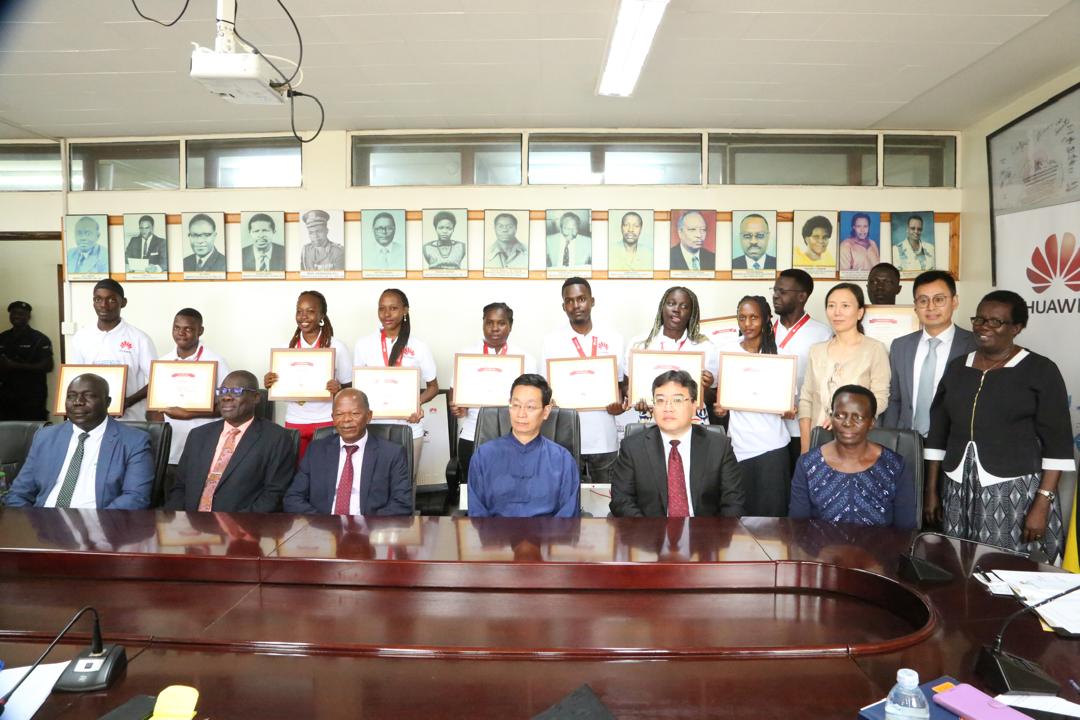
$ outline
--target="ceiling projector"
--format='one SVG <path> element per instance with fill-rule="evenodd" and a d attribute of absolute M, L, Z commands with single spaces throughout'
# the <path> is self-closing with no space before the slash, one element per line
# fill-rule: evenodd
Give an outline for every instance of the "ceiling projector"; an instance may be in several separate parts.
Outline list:
<path fill-rule="evenodd" d="M 211 92 L 234 104 L 279 105 L 285 103 L 284 86 L 279 90 L 270 84 L 279 77 L 265 58 L 258 54 L 250 52 L 224 52 L 212 50 L 193 43 L 195 47 L 192 53 L 190 76 L 201 83 Z"/>

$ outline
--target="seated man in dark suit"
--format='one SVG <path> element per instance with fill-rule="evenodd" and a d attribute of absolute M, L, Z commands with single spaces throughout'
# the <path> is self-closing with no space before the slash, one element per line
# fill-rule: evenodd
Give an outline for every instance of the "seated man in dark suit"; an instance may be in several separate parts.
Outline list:
<path fill-rule="evenodd" d="M 177 467 L 175 482 L 168 495 L 165 508 L 171 510 L 237 512 L 275 512 L 281 510 L 281 501 L 292 477 L 297 457 L 291 436 L 284 428 L 254 415 L 259 400 L 257 379 L 249 371 L 234 371 L 227 376 L 218 389 L 217 408 L 222 419 L 192 429 Z"/>
<path fill-rule="evenodd" d="M 744 495 L 739 469 L 729 439 L 692 423 L 697 402 L 697 384 L 687 372 L 671 370 L 657 376 L 652 385 L 654 403 L 653 414 L 656 425 L 623 440 L 613 471 L 611 510 L 616 517 L 645 517 L 742 516 Z"/>
<path fill-rule="evenodd" d="M 110 402 L 108 383 L 100 376 L 87 373 L 73 379 L 66 390 L 65 411 L 69 420 L 59 425 L 44 427 L 35 434 L 28 456 L 5 499 L 7 506 L 64 507 L 110 509 L 144 509 L 149 507 L 154 472 L 149 436 L 146 432 L 124 426 L 106 415 Z"/>
<path fill-rule="evenodd" d="M 309 445 L 285 497 L 284 508 L 286 512 L 346 515 L 411 515 L 413 510 L 412 497 L 412 484 L 404 448 L 368 433 L 366 429 L 372 417 L 367 396 L 361 390 L 346 388 L 335 394 L 331 416 L 337 434 L 314 441 Z"/>

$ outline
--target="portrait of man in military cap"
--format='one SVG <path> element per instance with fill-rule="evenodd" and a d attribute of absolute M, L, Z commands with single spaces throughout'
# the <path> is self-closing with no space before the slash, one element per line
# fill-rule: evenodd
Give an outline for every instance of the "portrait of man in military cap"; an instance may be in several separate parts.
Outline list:
<path fill-rule="evenodd" d="M 345 248 L 340 234 L 343 227 L 343 212 L 314 209 L 301 212 L 302 232 L 307 234 L 307 242 L 301 246 L 300 261 L 300 269 L 302 276 L 313 277 L 342 277 L 345 269 Z"/>

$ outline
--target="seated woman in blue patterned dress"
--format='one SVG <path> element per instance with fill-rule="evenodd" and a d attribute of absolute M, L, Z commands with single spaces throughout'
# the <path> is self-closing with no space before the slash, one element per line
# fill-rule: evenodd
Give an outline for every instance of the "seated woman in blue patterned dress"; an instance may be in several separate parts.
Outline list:
<path fill-rule="evenodd" d="M 904 529 L 916 528 L 913 473 L 900 455 L 867 439 L 877 414 L 876 398 L 869 389 L 857 385 L 845 385 L 836 390 L 832 398 L 831 415 L 834 440 L 799 457 L 792 480 L 789 513 L 791 518 L 813 518 L 864 525 L 893 526 Z"/>

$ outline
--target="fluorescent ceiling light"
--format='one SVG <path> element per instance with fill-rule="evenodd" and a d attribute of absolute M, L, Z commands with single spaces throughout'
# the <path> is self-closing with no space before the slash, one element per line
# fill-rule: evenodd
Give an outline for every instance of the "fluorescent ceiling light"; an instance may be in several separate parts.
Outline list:
<path fill-rule="evenodd" d="M 627 97 L 632 94 L 669 0 L 621 0 L 616 21 L 598 90 L 599 95 Z"/>

